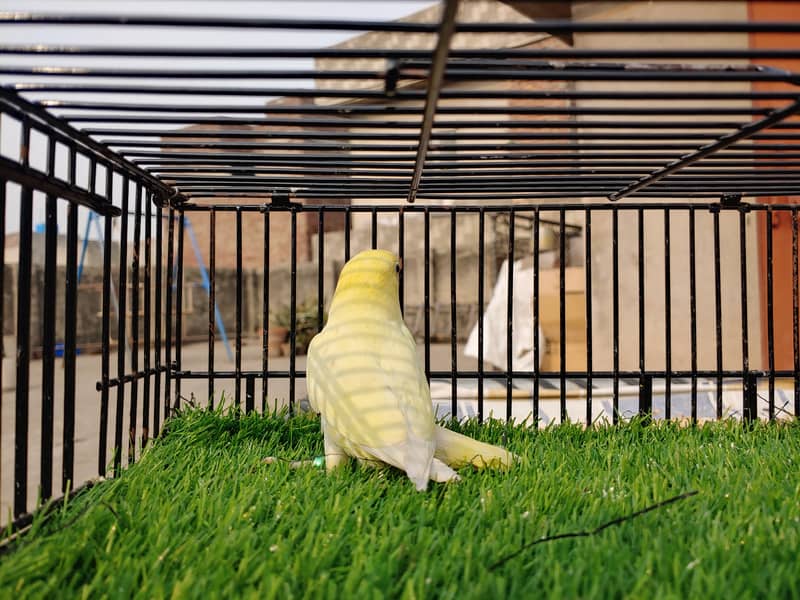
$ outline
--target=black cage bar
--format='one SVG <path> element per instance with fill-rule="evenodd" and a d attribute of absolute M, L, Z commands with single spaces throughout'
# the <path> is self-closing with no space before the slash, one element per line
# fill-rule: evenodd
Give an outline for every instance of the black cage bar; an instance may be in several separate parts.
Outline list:
<path fill-rule="evenodd" d="M 800 352 L 797 199 L 800 189 L 800 6 L 784 1 L 786 20 L 761 20 L 756 9 L 733 21 L 709 3 L 685 3 L 687 14 L 668 21 L 652 20 L 647 3 L 629 3 L 635 16 L 620 22 L 604 13 L 604 3 L 587 3 L 568 18 L 530 18 L 529 3 L 446 1 L 407 20 L 365 20 L 0 13 L 0 31 L 15 34 L 0 44 L 0 324 L 4 341 L 2 455 L 14 453 L 14 473 L 0 473 L 3 513 L 24 526 L 37 502 L 70 493 L 96 476 L 117 476 L 183 405 L 236 406 L 245 411 L 306 410 L 304 347 L 323 326 L 338 272 L 355 252 L 380 246 L 403 258 L 399 305 L 415 338 L 439 416 L 527 420 L 532 425 L 644 418 L 775 420 L 800 415 Z M 46 32 L 148 32 L 196 35 L 197 43 L 160 45 L 141 34 L 135 42 L 95 43 L 89 35 L 61 45 L 49 42 Z M 269 45 L 274 31 L 343 34 L 342 42 L 331 47 Z M 207 43 L 210 32 L 230 32 L 252 42 L 233 47 Z"/>

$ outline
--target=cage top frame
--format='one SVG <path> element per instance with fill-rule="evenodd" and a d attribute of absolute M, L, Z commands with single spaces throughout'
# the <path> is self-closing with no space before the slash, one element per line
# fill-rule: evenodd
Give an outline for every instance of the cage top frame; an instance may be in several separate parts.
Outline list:
<path fill-rule="evenodd" d="M 387 43 L 380 47 L 292 48 L 288 47 L 204 48 L 195 46 L 2 44 L 0 111 L 34 128 L 42 127 L 58 141 L 148 186 L 164 204 L 215 203 L 230 198 L 243 205 L 288 199 L 404 201 L 531 202 L 546 198 L 606 200 L 662 198 L 712 199 L 724 196 L 792 196 L 800 193 L 800 73 L 773 66 L 775 61 L 800 59 L 800 21 L 678 21 L 662 22 L 554 19 L 484 22 L 459 20 L 459 0 L 446 0 L 435 22 L 314 19 L 270 19 L 0 14 L 0 28 L 33 26 L 134 28 L 155 26 L 165 31 L 262 30 L 382 32 L 397 36 L 428 36 L 430 49 Z M 596 34 L 627 36 L 653 34 L 737 34 L 796 35 L 797 47 L 651 47 L 580 47 L 568 44 L 501 49 L 453 43 L 457 36 L 509 34 L 565 35 Z M 83 193 L 71 182 L 56 182 L 53 192 L 110 215 L 118 212 L 100 192 Z M 213 70 L 189 61 L 182 68 L 134 66 L 139 59 L 237 59 Z M 2 158 L 2 176 L 19 182 L 48 179 L 44 173 Z M 314 68 L 248 68 L 247 59 L 315 59 Z M 120 67 L 84 66 L 82 59 L 119 58 Z M 157 100 L 166 96 L 190 99 L 178 104 Z M 304 88 L 307 79 L 328 84 Z M 344 62 L 345 68 L 330 68 L 330 60 Z M 107 99 L 125 93 L 124 102 Z M 286 88 L 274 82 L 299 82 Z"/>

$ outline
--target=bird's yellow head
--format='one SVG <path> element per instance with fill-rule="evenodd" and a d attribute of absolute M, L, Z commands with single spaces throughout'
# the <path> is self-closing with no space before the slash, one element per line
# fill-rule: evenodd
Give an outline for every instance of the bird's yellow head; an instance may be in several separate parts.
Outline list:
<path fill-rule="evenodd" d="M 365 303 L 376 309 L 383 309 L 399 315 L 399 275 L 402 269 L 402 262 L 394 253 L 384 250 L 367 250 L 359 253 L 350 259 L 344 266 L 338 280 L 331 307 L 330 316 L 345 306 L 353 307 L 357 304 Z"/>

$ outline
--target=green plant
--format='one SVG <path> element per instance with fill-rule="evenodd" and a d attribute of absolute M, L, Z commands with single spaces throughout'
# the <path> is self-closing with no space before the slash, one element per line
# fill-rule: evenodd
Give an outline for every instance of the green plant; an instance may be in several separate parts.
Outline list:
<path fill-rule="evenodd" d="M 309 300 L 298 305 L 296 310 L 295 331 L 296 346 L 299 353 L 305 353 L 311 340 L 317 333 L 319 329 L 318 308 L 316 301 Z M 327 313 L 323 308 L 322 319 L 323 325 L 327 318 Z"/>
<path fill-rule="evenodd" d="M 287 305 L 280 305 L 269 312 L 269 326 L 271 327 L 275 326 L 280 327 L 291 328 L 291 318 L 290 307 Z"/>
<path fill-rule="evenodd" d="M 270 324 L 285 327 L 291 331 L 294 330 L 296 348 L 298 353 L 304 353 L 307 349 L 309 343 L 318 331 L 318 308 L 316 300 L 307 300 L 296 305 L 294 328 L 292 328 L 291 313 L 290 305 L 283 305 L 270 312 Z M 323 310 L 323 324 L 327 317 L 327 312 Z"/>

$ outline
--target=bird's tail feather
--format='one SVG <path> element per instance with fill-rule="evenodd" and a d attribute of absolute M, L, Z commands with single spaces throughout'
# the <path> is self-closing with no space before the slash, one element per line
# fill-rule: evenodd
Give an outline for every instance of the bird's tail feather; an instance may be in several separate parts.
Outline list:
<path fill-rule="evenodd" d="M 489 467 L 496 468 L 508 467 L 518 459 L 514 454 L 501 447 L 481 442 L 437 425 L 436 430 L 436 444 L 435 457 L 454 468 L 459 468 L 469 464 L 479 468 Z"/>

